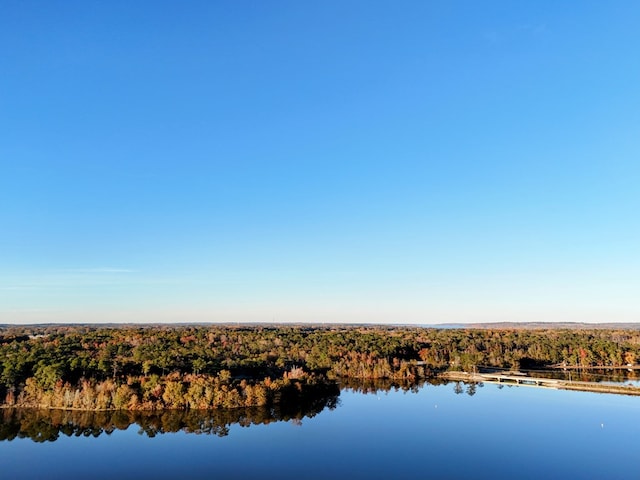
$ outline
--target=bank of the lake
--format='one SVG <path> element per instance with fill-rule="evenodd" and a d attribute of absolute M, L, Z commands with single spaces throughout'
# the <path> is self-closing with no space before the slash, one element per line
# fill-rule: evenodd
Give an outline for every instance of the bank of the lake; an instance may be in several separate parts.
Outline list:
<path fill-rule="evenodd" d="M 539 372 L 533 375 L 520 372 L 509 372 L 501 371 L 490 373 L 469 372 L 455 371 L 447 371 L 439 374 L 437 377 L 445 380 L 458 381 L 475 384 L 483 383 L 502 385 L 557 389 L 621 395 L 640 396 L 640 386 L 630 383 L 600 382 L 593 381 L 565 380 L 543 376 Z"/>

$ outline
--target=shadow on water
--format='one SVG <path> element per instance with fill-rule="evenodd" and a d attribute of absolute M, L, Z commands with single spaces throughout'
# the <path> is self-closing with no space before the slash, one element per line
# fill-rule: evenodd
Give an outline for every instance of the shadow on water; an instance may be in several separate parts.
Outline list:
<path fill-rule="evenodd" d="M 53 442 L 62 435 L 70 437 L 97 437 L 104 434 L 108 435 L 117 430 L 125 430 L 135 423 L 140 427 L 139 434 L 151 437 L 165 433 L 179 432 L 223 436 L 228 435 L 232 424 L 246 427 L 284 421 L 298 421 L 315 416 L 326 409 L 333 410 L 339 405 L 339 395 L 333 395 L 310 399 L 294 404 L 280 404 L 275 406 L 211 410 L 168 410 L 152 412 L 136 411 L 80 411 L 33 409 L 0 409 L 0 441 L 9 441 L 19 438 L 28 438 L 36 442 Z"/>

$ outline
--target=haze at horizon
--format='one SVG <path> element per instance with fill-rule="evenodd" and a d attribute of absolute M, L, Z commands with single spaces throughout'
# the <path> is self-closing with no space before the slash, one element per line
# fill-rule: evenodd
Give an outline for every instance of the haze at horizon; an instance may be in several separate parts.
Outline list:
<path fill-rule="evenodd" d="M 407 2 L 401 9 L 382 2 L 277 3 L 157 2 L 67 2 L 60 4 L 9 1 L 3 5 L 0 22 L 0 323 L 60 322 L 257 321 L 411 323 L 506 321 L 640 322 L 639 136 L 640 120 L 639 6 L 634 2 L 561 4 L 550 3 Z"/>

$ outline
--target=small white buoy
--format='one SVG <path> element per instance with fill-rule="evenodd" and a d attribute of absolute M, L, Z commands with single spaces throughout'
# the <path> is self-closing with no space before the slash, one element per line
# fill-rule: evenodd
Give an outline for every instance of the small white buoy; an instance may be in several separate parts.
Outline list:
<path fill-rule="evenodd" d="M 601 423 L 601 428 L 604 428 L 604 423 Z"/>

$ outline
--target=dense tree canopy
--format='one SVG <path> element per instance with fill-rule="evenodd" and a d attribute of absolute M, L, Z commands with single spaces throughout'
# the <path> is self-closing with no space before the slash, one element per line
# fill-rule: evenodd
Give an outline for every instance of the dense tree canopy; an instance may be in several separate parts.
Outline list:
<path fill-rule="evenodd" d="M 640 356 L 640 332 L 635 330 L 503 329 L 448 329 L 387 327 L 241 326 L 143 326 L 102 327 L 57 325 L 42 327 L 6 327 L 0 330 L 0 397 L 5 404 L 100 410 L 105 409 L 151 410 L 156 409 L 204 409 L 267 405 L 280 402 L 284 398 L 322 390 L 339 378 L 387 379 L 414 381 L 442 370 L 467 370 L 477 366 L 517 368 L 561 364 L 577 366 L 619 366 L 635 363 Z"/>

